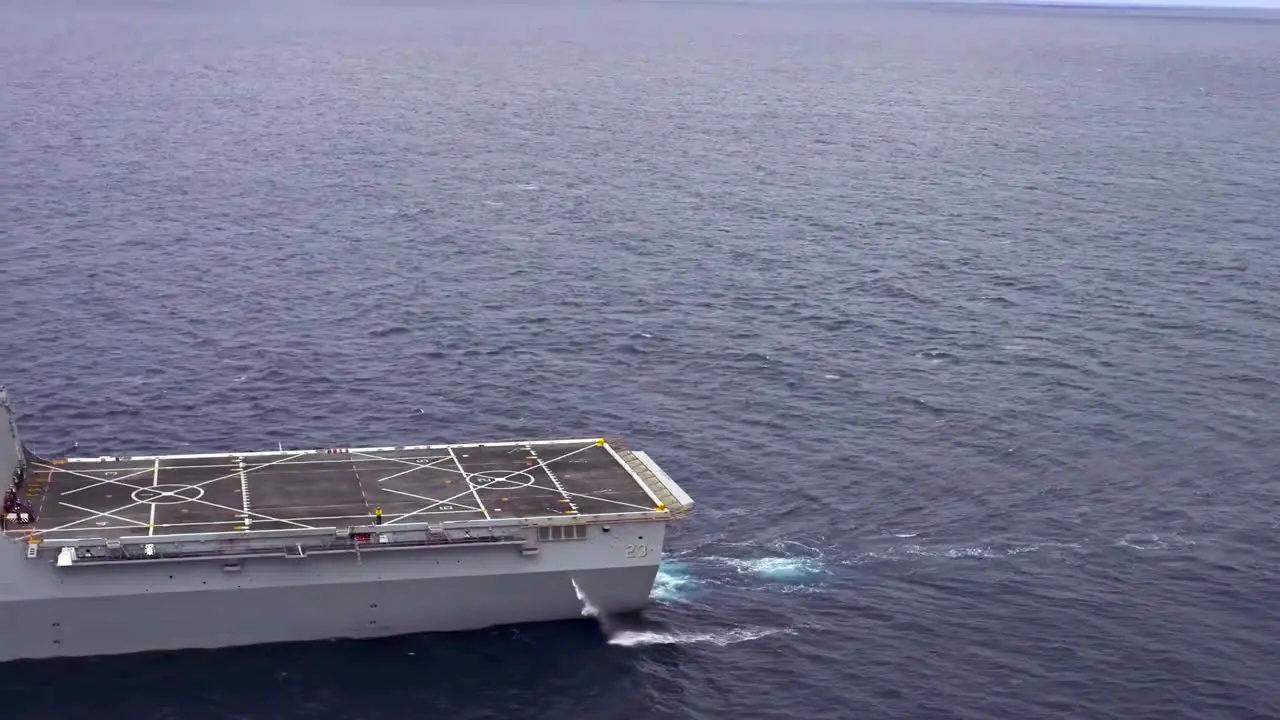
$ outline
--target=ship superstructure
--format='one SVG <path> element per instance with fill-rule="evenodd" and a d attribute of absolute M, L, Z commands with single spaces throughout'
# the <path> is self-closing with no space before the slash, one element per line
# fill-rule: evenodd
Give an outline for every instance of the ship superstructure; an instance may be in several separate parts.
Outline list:
<path fill-rule="evenodd" d="M 230 453 L 43 459 L 24 448 L 5 391 L 0 390 L 0 478 L 11 478 L 0 545 L 0 659 L 77 656 L 472 629 L 501 624 L 566 619 L 581 616 L 581 591 L 601 613 L 632 612 L 646 607 L 663 551 L 666 523 L 691 511 L 694 502 L 647 454 L 601 438 Z"/>

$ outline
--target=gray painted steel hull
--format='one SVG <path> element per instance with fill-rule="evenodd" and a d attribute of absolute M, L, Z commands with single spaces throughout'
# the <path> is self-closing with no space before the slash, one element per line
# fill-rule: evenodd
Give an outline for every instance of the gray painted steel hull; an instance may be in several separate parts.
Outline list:
<path fill-rule="evenodd" d="M 336 638 L 363 638 L 425 632 L 476 629 L 495 625 L 580 618 L 584 607 L 574 584 L 604 613 L 634 612 L 647 606 L 661 555 L 662 523 L 638 523 L 635 527 L 617 526 L 584 542 L 544 543 L 537 556 L 527 557 L 511 546 L 368 551 L 292 558 L 252 558 L 242 561 L 237 571 L 226 571 L 223 560 L 115 564 L 97 567 L 56 568 L 50 561 L 26 559 L 14 542 L 0 545 L 0 661 L 67 656 L 109 655 L 147 651 L 223 647 Z M 637 542 L 648 548 L 644 558 L 632 558 Z"/>

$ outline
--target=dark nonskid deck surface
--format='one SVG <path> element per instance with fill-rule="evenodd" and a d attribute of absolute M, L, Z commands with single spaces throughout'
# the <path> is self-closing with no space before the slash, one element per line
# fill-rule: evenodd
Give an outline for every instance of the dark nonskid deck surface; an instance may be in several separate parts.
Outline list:
<path fill-rule="evenodd" d="M 39 492 L 34 533 L 45 538 L 104 537 L 319 528 L 373 524 L 375 508 L 383 508 L 383 525 L 426 522 L 651 511 L 656 503 L 607 448 L 590 443 L 465 447 L 371 451 L 349 450 L 319 453 L 105 461 L 69 461 L 57 464 L 33 463 L 28 473 L 32 494 Z"/>

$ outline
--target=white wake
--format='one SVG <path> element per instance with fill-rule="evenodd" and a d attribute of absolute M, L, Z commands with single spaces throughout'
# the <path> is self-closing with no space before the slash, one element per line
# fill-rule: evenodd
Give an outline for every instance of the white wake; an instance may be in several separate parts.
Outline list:
<path fill-rule="evenodd" d="M 600 611 L 575 580 L 571 580 L 576 594 L 583 607 L 581 612 L 583 616 L 595 618 L 606 636 L 610 645 L 629 647 L 657 645 L 709 644 L 722 647 L 728 645 L 757 639 L 779 633 L 792 634 L 792 629 L 731 629 L 709 632 L 681 632 L 638 630 L 616 630 L 612 628 L 607 614 Z"/>
<path fill-rule="evenodd" d="M 791 634 L 795 631 L 789 629 L 732 629 L 714 632 L 671 632 L 649 631 L 620 631 L 609 638 L 609 644 L 627 647 L 657 645 L 709 644 L 721 647 L 737 643 L 758 639 L 779 633 Z"/>

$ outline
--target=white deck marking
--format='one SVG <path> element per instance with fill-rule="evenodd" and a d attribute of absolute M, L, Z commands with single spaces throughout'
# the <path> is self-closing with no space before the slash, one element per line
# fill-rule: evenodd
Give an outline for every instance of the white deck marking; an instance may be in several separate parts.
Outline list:
<path fill-rule="evenodd" d="M 569 494 L 548 466 L 543 462 L 531 445 L 528 450 L 530 455 L 544 471 L 574 513 L 578 513 L 580 509 L 573 501 Z"/>
<path fill-rule="evenodd" d="M 324 464 L 347 461 L 354 463 L 369 463 L 381 461 L 408 462 L 419 460 L 449 460 L 447 455 L 436 455 L 393 457 L 385 457 L 352 451 L 347 452 L 352 455 L 360 455 L 362 459 L 338 460 L 329 459 L 299 460 L 290 465 Z M 235 458 L 250 458 L 255 456 L 251 452 L 243 455 L 209 456 L 209 460 L 226 460 L 226 463 L 200 464 L 181 464 L 165 465 L 164 470 L 203 469 L 232 465 Z M 153 466 L 149 464 L 144 467 L 113 467 L 102 469 L 87 468 L 84 472 L 129 472 L 135 475 L 151 472 Z M 84 460 L 70 459 L 63 461 L 70 464 L 91 464 L 106 462 L 97 458 Z M 147 458 L 129 458 L 129 460 L 144 460 L 149 463 L 157 459 L 166 460 L 168 456 L 154 456 Z M 91 479 L 101 479 L 95 476 L 76 473 Z M 33 462 L 33 466 L 50 467 L 38 462 Z M 269 455 L 287 454 L 272 451 Z M 440 468 L 452 472 L 457 472 L 448 468 Z M 62 469 L 66 466 L 53 466 Z M 70 470 L 62 470 L 66 472 L 75 472 Z"/>
<path fill-rule="evenodd" d="M 601 441 L 592 441 L 589 446 L 576 449 L 546 462 L 539 459 L 539 463 L 551 474 L 548 465 L 563 460 L 575 454 L 598 446 L 606 449 L 609 453 L 652 499 L 652 495 L 644 484 L 639 481 L 631 470 L 621 459 L 606 442 L 603 446 L 597 444 Z M 654 507 L 647 507 L 590 494 L 569 492 L 561 489 L 566 495 L 622 505 L 647 511 L 652 511 Z M 553 476 L 553 480 L 559 486 L 559 482 Z M 550 488 L 541 488 L 548 491 Z"/>
<path fill-rule="evenodd" d="M 148 535 L 153 535 L 156 522 L 157 503 L 152 502 L 150 507 L 149 514 L 148 531 Z M 156 459 L 154 462 L 152 487 L 158 486 L 160 460 Z"/>
<path fill-rule="evenodd" d="M 545 462 L 554 463 L 598 446 L 598 439 L 566 441 L 541 441 L 429 446 L 408 446 L 400 448 L 376 448 L 348 449 L 347 454 L 351 456 L 363 456 L 365 460 L 346 460 L 350 462 L 367 462 L 388 461 L 411 465 L 415 467 L 433 467 L 448 472 L 453 472 L 468 476 L 467 472 L 438 466 L 434 463 L 421 464 L 414 461 L 424 459 L 446 461 L 450 456 L 392 457 L 369 454 L 376 451 L 382 452 L 437 449 L 448 451 L 452 456 L 454 448 L 501 447 L 531 447 L 582 443 L 586 444 Z M 231 460 L 238 458 L 279 455 L 274 451 L 235 455 L 225 454 L 154 456 L 143 456 L 127 458 L 128 460 L 181 459 L 220 459 Z M 295 451 L 287 457 L 248 468 L 248 472 L 309 455 L 317 455 L 320 450 Z M 328 459 L 318 460 L 302 460 L 292 464 L 325 464 L 344 461 Z M 166 469 L 193 469 L 215 467 L 220 465 L 174 465 Z M 85 463 L 105 461 L 101 458 L 66 459 L 66 462 Z M 79 475 L 89 479 L 100 480 L 99 478 L 59 467 L 53 467 L 59 471 Z M 217 481 L 231 476 L 225 476 L 202 482 L 193 487 Z M 138 474 L 152 470 L 148 467 L 139 469 Z M 501 479 L 506 479 L 522 471 L 518 470 Z"/>
<path fill-rule="evenodd" d="M 381 488 L 382 491 L 401 495 L 414 498 L 420 500 L 433 503 L 440 502 L 435 498 L 388 488 Z M 452 501 L 449 505 L 457 507 L 468 512 L 481 512 L 480 508 L 471 506 L 467 504 Z M 455 512 L 453 511 L 443 511 L 446 512 Z"/>
<path fill-rule="evenodd" d="M 300 453 L 291 455 L 276 460 L 251 467 L 244 470 L 238 470 L 230 474 L 207 481 L 192 486 L 197 487 L 228 478 L 233 477 L 242 472 L 250 472 L 292 460 L 305 455 L 307 453 Z"/>
<path fill-rule="evenodd" d="M 275 517 L 256 512 L 249 511 L 248 516 L 271 522 L 278 522 L 293 525 L 307 529 L 323 529 L 297 521 L 288 519 Z M 202 499 L 194 499 L 189 502 L 197 502 L 227 511 L 233 514 L 234 517 L 238 517 L 243 512 L 243 508 L 235 508 Z"/>
<path fill-rule="evenodd" d="M 122 531 L 139 529 L 142 525 L 106 525 L 102 526 L 96 526 L 92 528 L 95 533 L 110 531 Z M 87 536 L 78 536 L 91 539 L 100 539 L 101 536 L 93 535 Z M 64 530 L 59 532 L 63 534 L 68 534 L 76 531 L 73 530 Z M 171 526 L 160 525 L 161 529 L 162 528 Z M 131 535 L 124 535 L 124 537 L 135 537 Z M 210 525 L 221 523 L 206 523 Z M 54 531 L 46 531 L 46 535 L 49 533 Z"/>
<path fill-rule="evenodd" d="M 77 520 L 58 527 L 43 531 L 37 531 L 33 534 L 45 534 L 65 530 L 76 525 L 116 514 L 145 503 L 147 501 L 136 501 L 127 505 Z M 198 483 L 188 485 L 192 489 L 198 489 L 219 481 L 234 477 L 241 472 L 247 471 L 238 470 L 231 473 Z M 283 519 L 250 512 L 249 515 L 256 515 L 267 520 L 296 525 L 303 528 L 314 529 L 310 526 Z M 250 468 L 249 471 L 266 467 L 280 463 L 296 457 L 300 457 L 307 453 L 299 453 Z M 236 509 L 201 499 L 196 499 L 191 502 L 198 502 L 234 512 L 238 512 Z M 68 470 L 71 474 L 82 475 L 84 474 Z M 135 486 L 127 486 L 135 489 L 142 489 Z M 161 458 L 153 457 L 156 461 Z M 98 479 L 86 475 L 94 480 Z"/>
<path fill-rule="evenodd" d="M 87 478 L 100 479 L 95 476 L 83 473 L 109 473 L 114 474 L 127 472 L 136 475 L 152 471 L 151 460 L 147 460 L 148 464 L 144 466 L 126 467 L 87 468 L 80 474 Z M 65 469 L 65 464 L 75 462 L 73 461 L 62 461 L 64 464 L 55 464 L 54 467 L 61 469 Z M 33 461 L 33 464 L 45 467 L 50 467 L 38 461 Z M 75 471 L 65 470 L 70 473 Z"/>
<path fill-rule="evenodd" d="M 238 509 L 201 499 L 196 499 L 191 502 L 198 502 L 235 513 L 243 513 L 246 528 L 254 517 L 265 520 L 289 524 L 313 530 L 312 526 L 282 518 L 275 517 L 251 511 L 247 506 L 248 496 L 246 474 L 250 472 L 285 462 L 305 455 L 307 453 L 297 453 L 273 461 L 247 468 L 243 467 L 243 457 L 237 457 L 238 463 L 235 471 L 215 478 L 190 485 L 189 488 L 198 488 L 231 478 L 239 477 L 242 483 L 242 507 Z"/>
<path fill-rule="evenodd" d="M 544 465 L 560 461 L 579 453 L 597 447 L 597 440 L 592 440 L 589 445 L 582 447 L 576 449 L 561 455 L 549 461 L 543 462 L 540 460 L 539 462 Z M 517 470 L 497 479 L 506 480 L 515 475 L 526 471 L 522 470 Z M 527 446 L 532 450 L 533 445 L 532 443 Z"/>
<path fill-rule="evenodd" d="M 550 466 L 565 459 L 600 446 L 598 438 L 567 441 L 543 441 L 349 449 L 341 460 L 324 457 L 322 450 L 295 451 L 261 464 L 245 467 L 244 458 L 280 456 L 278 452 L 231 454 L 149 456 L 151 468 L 125 468 L 130 474 L 117 478 L 104 478 L 64 467 L 32 463 L 53 473 L 64 473 L 94 481 L 92 485 L 69 489 L 64 495 L 105 484 L 112 484 L 135 490 L 143 488 L 122 481 L 149 472 L 153 472 L 152 485 L 158 485 L 159 460 L 169 458 L 235 460 L 235 471 L 187 486 L 196 489 L 238 476 L 241 486 L 243 507 L 238 509 L 201 499 L 191 501 L 230 512 L 246 522 L 253 518 L 308 529 L 319 529 L 303 522 L 319 519 L 285 519 L 251 511 L 246 474 L 282 463 L 305 464 L 392 462 L 407 465 L 411 468 L 382 478 L 378 483 L 425 468 L 460 474 L 468 481 L 468 489 L 442 500 L 384 487 L 389 492 L 430 502 L 426 506 L 389 520 L 383 524 L 395 524 L 417 515 L 481 513 L 488 519 L 492 519 L 478 492 L 501 484 L 529 470 L 515 470 L 502 475 L 480 474 L 485 482 L 475 482 L 477 475 L 466 471 L 454 449 L 463 448 L 507 447 L 513 450 L 528 449 L 556 488 L 533 484 L 526 486 L 565 497 L 572 508 L 578 509 L 572 498 L 593 500 L 641 511 L 653 511 L 650 507 L 590 494 L 568 492 Z M 56 528 L 38 531 L 34 534 L 64 533 L 75 526 L 103 518 L 112 518 L 126 522 L 135 522 L 116 515 L 146 501 L 140 501 L 104 512 L 76 508 L 91 515 Z M 448 455 L 427 455 L 419 457 L 391 457 L 368 454 L 374 452 L 403 452 L 412 450 L 447 451 Z M 544 460 L 533 451 L 534 447 L 562 447 L 566 445 L 580 445 L 549 460 Z M 633 480 L 636 475 L 610 446 L 606 450 Z M 209 465 L 175 465 L 172 469 L 189 467 L 211 469 L 228 466 L 220 463 Z M 474 508 L 458 499 L 471 494 L 478 506 Z M 114 458 L 88 458 L 78 462 L 121 461 Z M 637 479 L 637 485 L 652 498 L 651 490 Z M 436 510 L 440 505 L 455 505 L 459 510 Z M 145 526 L 154 527 L 155 504 L 151 503 L 152 521 Z M 439 465 L 450 460 L 457 470 Z M 190 525 L 213 525 L 222 523 L 204 522 Z M 140 461 L 143 457 L 132 457 L 123 461 Z M 364 516 L 342 516 L 360 520 Z M 158 525 L 163 528 L 178 526 Z"/>
<path fill-rule="evenodd" d="M 460 460 L 450 447 L 449 454 L 459 471 L 464 475 L 464 479 L 480 510 L 483 514 L 486 520 L 492 519 L 489 513 L 485 507 L 478 493 L 476 485 L 471 480 L 472 475 L 467 473 Z M 494 480 L 491 484 L 498 481 Z"/>
<path fill-rule="evenodd" d="M 537 489 L 553 493 L 561 493 L 570 496 L 614 504 L 645 511 L 653 511 L 652 507 L 638 505 L 597 495 L 591 495 L 560 490 L 556 488 L 550 488 L 535 484 L 530 486 Z"/>
<path fill-rule="evenodd" d="M 358 526 L 365 526 L 369 524 L 367 515 L 352 515 L 348 516 L 336 516 L 293 518 L 299 522 L 315 523 L 324 522 L 324 525 L 307 525 L 307 529 L 327 529 L 341 527 L 345 525 Z M 161 532 L 153 537 L 162 538 L 167 534 L 186 534 L 181 532 L 165 533 L 165 529 L 174 530 L 190 527 L 219 526 L 237 526 L 242 524 L 239 519 L 162 524 L 156 526 Z M 130 525 L 117 525 L 95 526 L 92 530 L 96 533 L 108 531 L 121 531 L 138 529 L 144 526 L 141 522 Z M 465 510 L 440 510 L 421 513 L 423 515 L 456 515 L 473 513 L 478 511 L 471 509 Z M 269 530 L 248 531 L 253 534 L 260 533 L 282 532 Z M 75 530 L 59 530 L 63 534 L 75 532 Z M 136 522 L 123 518 L 116 518 L 123 522 Z M 98 536 L 83 536 L 92 539 Z M 338 521 L 348 521 L 340 525 Z M 124 537 L 134 537 L 129 534 Z M 46 534 L 54 531 L 45 531 Z"/>
<path fill-rule="evenodd" d="M 137 502 L 106 512 L 99 512 L 78 507 L 61 501 L 64 496 L 82 488 L 75 488 L 70 491 L 60 493 L 56 496 L 58 503 L 85 512 L 93 513 L 88 516 L 62 526 L 48 530 L 35 530 L 32 534 L 37 535 L 66 529 L 81 523 L 97 519 L 101 517 L 110 517 L 127 522 L 137 522 L 114 515 L 142 503 Z M 144 489 L 142 487 L 122 482 L 118 479 L 103 479 L 84 473 L 56 466 L 52 466 L 38 463 L 31 464 L 51 470 L 50 483 L 55 472 L 60 472 L 97 481 L 92 487 L 105 484 L 112 484 L 136 490 Z M 131 478 L 146 472 L 152 468 L 147 468 L 128 476 L 124 479 Z"/>
<path fill-rule="evenodd" d="M 578 448 L 545 462 L 535 456 L 539 463 L 556 484 L 558 489 L 554 489 L 535 485 L 533 487 L 552 492 L 560 492 L 569 496 L 577 497 L 622 505 L 652 512 L 653 507 L 647 507 L 590 494 L 569 492 L 560 487 L 560 484 L 550 471 L 549 465 L 568 458 L 576 454 L 598 446 L 598 440 L 592 440 L 588 446 Z M 516 474 L 524 471 L 516 471 L 500 479 L 507 479 Z M 529 449 L 532 453 L 532 443 Z M 606 443 L 605 448 L 610 449 Z"/>
<path fill-rule="evenodd" d="M 482 490 L 501 482 L 509 480 L 516 475 L 527 471 L 517 470 L 502 476 L 489 478 L 489 482 L 474 487 L 469 481 L 469 491 L 464 491 L 444 500 L 437 501 L 432 504 L 418 510 L 400 515 L 382 524 L 386 525 L 394 524 L 411 517 L 425 513 L 433 508 L 443 504 L 456 502 L 457 498 L 472 493 L 479 500 L 476 490 Z M 569 496 L 599 501 L 650 512 L 654 508 L 584 493 L 575 493 L 534 484 L 530 486 L 547 492 L 563 493 Z M 562 460 L 584 451 L 597 447 L 598 439 L 584 441 L 591 444 L 570 451 L 548 461 L 539 461 L 546 470 L 546 465 Z M 521 447 L 531 447 L 538 444 L 545 445 L 549 443 L 530 443 Z M 464 477 L 468 475 L 458 462 L 458 466 Z M 453 446 L 448 449 L 453 453 L 453 448 L 463 446 Z"/>
<path fill-rule="evenodd" d="M 440 505 L 456 503 L 457 498 L 465 496 L 474 492 L 476 488 L 471 487 L 469 482 L 469 490 L 461 492 L 446 499 L 437 501 L 425 507 L 399 516 L 383 523 L 385 525 L 393 524 L 407 518 L 421 514 L 431 514 L 427 512 Z M 502 481 L 502 478 L 490 479 L 490 482 L 480 486 L 478 489 L 485 489 L 491 485 Z"/>
<path fill-rule="evenodd" d="M 386 492 L 402 495 L 432 503 L 442 502 L 436 498 L 412 493 L 383 486 L 384 482 L 409 474 L 422 469 L 434 469 L 457 473 L 458 471 L 451 468 L 438 467 L 437 463 L 454 459 L 447 455 L 416 458 L 418 460 L 432 460 L 436 462 L 420 464 L 415 462 L 407 462 L 411 467 L 406 470 L 397 472 L 377 480 L 380 490 Z M 471 506 L 467 504 L 454 502 L 452 504 L 471 512 L 484 512 L 481 508 Z M 441 511 L 445 512 L 456 512 L 454 511 Z"/>
<path fill-rule="evenodd" d="M 131 523 L 131 527 L 147 527 L 146 523 L 119 516 L 111 513 L 96 513 L 92 519 L 101 517 L 105 517 L 127 523 Z M 79 511 L 87 513 L 95 513 L 95 511 L 90 509 L 59 501 L 59 504 L 73 509 Z"/>
<path fill-rule="evenodd" d="M 414 516 L 422 514 L 429 514 L 432 509 L 441 505 L 455 503 L 457 499 L 472 493 L 472 489 L 457 494 L 449 498 L 432 503 L 432 504 L 418 510 L 403 514 L 383 523 L 383 525 L 389 525 Z M 484 489 L 483 485 L 480 489 Z"/>
<path fill-rule="evenodd" d="M 401 471 L 377 480 L 379 484 L 384 482 L 416 471 L 420 469 L 429 468 L 433 468 L 432 465 L 415 465 L 407 470 Z M 447 468 L 434 468 L 444 470 L 451 472 L 456 472 Z"/>
<path fill-rule="evenodd" d="M 457 498 L 469 495 L 467 490 L 450 497 L 436 502 L 421 509 L 401 515 L 383 523 L 385 525 L 393 524 L 410 517 L 422 514 L 434 514 L 429 511 L 433 508 L 446 503 L 456 503 Z M 623 506 L 646 512 L 653 512 L 653 508 L 634 504 L 603 497 L 569 492 L 569 495 Z M 528 486 L 551 493 L 557 493 L 556 489 L 533 484 Z M 501 482 L 504 478 L 497 478 L 484 485 L 479 486 L 478 489 L 483 490 L 494 484 Z M 584 517 L 590 517 L 589 513 Z"/>
<path fill-rule="evenodd" d="M 324 455 L 327 451 L 323 449 L 309 449 L 307 450 L 291 450 L 259 451 L 235 453 L 207 453 L 152 455 L 81 457 L 72 457 L 64 458 L 65 462 L 85 463 L 102 462 L 150 461 L 158 458 L 162 460 L 195 459 L 228 459 L 236 457 L 267 457 L 286 453 L 297 456 L 312 455 Z M 593 444 L 600 438 L 583 438 L 577 439 L 508 441 L 455 444 L 417 445 L 344 448 L 349 453 L 404 452 L 422 450 L 439 450 L 489 447 L 510 447 L 535 445 L 539 446 Z"/>
<path fill-rule="evenodd" d="M 250 504 L 250 490 L 247 477 L 245 473 L 245 469 L 243 457 L 237 459 L 238 466 L 242 500 L 242 507 L 244 515 L 243 519 L 244 529 L 249 530 L 252 522 Z"/>
<path fill-rule="evenodd" d="M 56 466 L 45 465 L 34 461 L 32 465 L 57 472 L 61 472 L 96 481 L 95 483 L 76 488 L 59 493 L 59 498 L 83 490 L 107 484 L 114 484 L 136 489 L 140 487 L 122 481 L 153 471 L 150 467 L 137 470 L 123 477 L 111 478 L 104 478 Z M 111 470 L 99 470 L 95 472 L 111 472 Z"/>
<path fill-rule="evenodd" d="M 441 462 L 450 460 L 452 455 L 402 458 L 377 456 L 364 453 L 359 453 L 355 451 L 349 451 L 350 454 L 359 455 L 370 459 L 361 462 L 370 462 L 376 460 L 394 462 L 409 465 L 415 468 L 433 468 L 448 472 L 460 473 L 465 476 L 467 473 L 452 469 L 452 468 L 441 467 L 434 462 L 425 464 L 416 462 L 420 460 L 432 460 Z"/>

